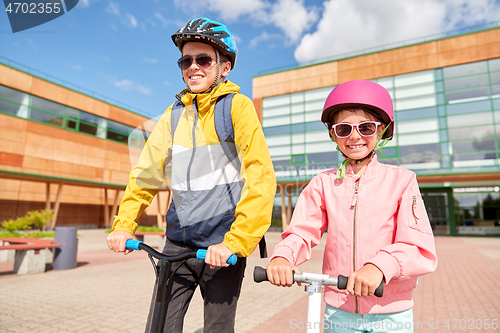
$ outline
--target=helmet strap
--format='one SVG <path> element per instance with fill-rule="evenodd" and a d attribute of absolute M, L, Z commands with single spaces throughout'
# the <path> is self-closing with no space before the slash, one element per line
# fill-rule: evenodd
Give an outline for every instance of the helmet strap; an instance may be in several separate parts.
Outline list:
<path fill-rule="evenodd" d="M 216 76 L 213 83 L 212 84 L 208 89 L 201 93 L 204 94 L 209 93 L 211 92 L 213 88 L 217 86 L 220 80 L 219 81 L 220 71 L 220 57 L 219 52 L 216 48 L 215 50 L 216 54 L 216 61 L 217 65 Z M 184 89 L 175 96 L 178 100 L 181 100 L 182 96 L 187 93 L 195 94 L 191 90 L 188 86 L 186 89 Z M 181 72 L 182 79 L 185 83 L 187 85 L 182 74 L 182 69 Z"/>

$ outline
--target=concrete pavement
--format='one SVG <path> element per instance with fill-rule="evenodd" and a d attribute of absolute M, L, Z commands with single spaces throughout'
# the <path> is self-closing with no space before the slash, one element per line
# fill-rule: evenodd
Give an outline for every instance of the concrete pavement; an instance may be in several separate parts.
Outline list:
<path fill-rule="evenodd" d="M 106 234 L 103 229 L 91 230 L 79 230 L 78 268 L 60 271 L 51 270 L 41 274 L 21 276 L 12 273 L 13 263 L 0 263 L 0 332 L 143 332 L 147 316 L 154 280 L 154 273 L 151 263 L 145 254 L 137 251 L 126 256 L 108 251 L 105 241 Z M 435 273 L 419 278 L 419 283 L 414 292 L 415 305 L 414 310 L 415 332 L 496 332 L 500 329 L 493 329 L 494 322 L 500 326 L 500 292 L 496 286 L 500 273 L 500 238 L 476 238 L 436 237 L 439 265 Z M 294 323 L 306 322 L 307 294 L 302 287 L 278 288 L 267 283 L 255 284 L 252 277 L 254 265 L 265 266 L 267 261 L 254 253 L 249 259 L 236 319 L 236 332 L 241 333 L 306 331 L 298 328 Z M 200 333 L 203 325 L 203 303 L 198 292 L 194 297 L 185 320 L 185 333 Z M 324 247 L 323 241 L 313 252 L 311 260 L 300 266 L 301 271 L 321 273 L 322 251 Z M 270 251 L 279 240 L 279 232 L 268 232 L 266 237 Z M 145 242 L 154 245 L 158 244 L 158 236 L 146 236 Z"/>

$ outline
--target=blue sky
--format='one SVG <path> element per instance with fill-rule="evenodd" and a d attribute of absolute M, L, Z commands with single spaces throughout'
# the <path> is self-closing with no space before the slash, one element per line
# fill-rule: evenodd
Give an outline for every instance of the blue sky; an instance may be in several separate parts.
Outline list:
<path fill-rule="evenodd" d="M 10 59 L 140 110 L 151 116 L 160 115 L 174 100 L 174 95 L 184 88 L 176 62 L 180 54 L 169 36 L 191 19 L 204 16 L 225 23 L 236 37 L 239 52 L 236 66 L 228 78 L 239 85 L 242 93 L 252 97 L 252 78 L 260 73 L 277 68 L 407 40 L 451 30 L 500 20 L 500 0 L 254 0 L 174 0 L 170 1 L 138 0 L 81 0 L 75 8 L 61 17 L 37 27 L 22 32 L 12 33 L 6 12 L 0 13 L 0 56 Z"/>

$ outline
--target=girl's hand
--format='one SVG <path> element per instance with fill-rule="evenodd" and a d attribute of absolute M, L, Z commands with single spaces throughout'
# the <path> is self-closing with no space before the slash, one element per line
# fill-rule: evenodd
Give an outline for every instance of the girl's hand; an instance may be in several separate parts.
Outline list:
<path fill-rule="evenodd" d="M 268 264 L 266 269 L 268 278 L 270 283 L 277 286 L 291 287 L 293 284 L 293 275 L 292 271 L 299 273 L 299 269 L 286 259 L 281 257 L 277 257 L 272 260 Z M 299 287 L 302 284 L 298 282 Z"/>
<path fill-rule="evenodd" d="M 107 244 L 109 249 L 116 252 L 124 252 L 125 255 L 132 252 L 134 250 L 125 249 L 125 244 L 128 239 L 133 239 L 133 235 L 130 233 L 126 231 L 118 230 L 116 230 L 112 232 L 107 236 Z"/>
<path fill-rule="evenodd" d="M 378 287 L 383 278 L 383 273 L 375 265 L 371 264 L 367 264 L 358 270 L 351 273 L 349 277 L 346 289 L 351 295 L 358 296 L 373 296 L 375 291 Z"/>

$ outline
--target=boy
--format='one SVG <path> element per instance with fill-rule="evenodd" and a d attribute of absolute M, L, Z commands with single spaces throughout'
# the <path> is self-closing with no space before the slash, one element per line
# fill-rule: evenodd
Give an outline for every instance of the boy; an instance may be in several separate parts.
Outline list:
<path fill-rule="evenodd" d="M 172 106 L 165 112 L 152 133 L 141 155 L 138 165 L 134 168 L 111 233 L 108 237 L 108 245 L 111 250 L 128 253 L 125 249 L 125 241 L 131 238 L 137 227 L 136 220 L 152 200 L 165 176 L 164 167 L 172 160 L 172 181 L 173 201 L 167 213 L 166 243 L 163 253 L 170 256 L 193 251 L 199 248 L 208 248 L 205 261 L 190 259 L 175 273 L 172 287 L 168 289 L 165 332 L 182 332 L 183 320 L 193 293 L 199 284 L 205 302 L 204 315 L 204 332 L 233 332 L 236 308 L 246 263 L 246 257 L 251 254 L 269 227 L 276 182 L 271 160 L 263 133 L 252 102 L 248 97 L 238 94 L 239 87 L 225 79 L 235 65 L 237 50 L 233 36 L 224 24 L 204 18 L 191 20 L 171 37 L 183 55 L 178 62 L 187 88 L 176 96 L 183 104 L 182 113 L 176 125 L 172 126 Z M 217 134 L 214 119 L 214 109 L 219 98 L 235 92 L 232 102 L 231 115 L 234 132 L 234 144 L 241 160 L 240 171 L 224 152 Z M 239 258 L 235 266 L 230 266 L 225 262 L 234 252 Z M 171 270 L 178 268 L 174 263 Z"/>

